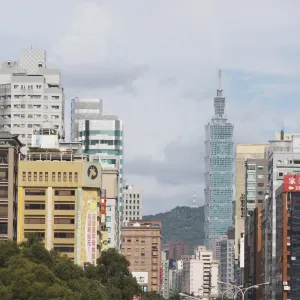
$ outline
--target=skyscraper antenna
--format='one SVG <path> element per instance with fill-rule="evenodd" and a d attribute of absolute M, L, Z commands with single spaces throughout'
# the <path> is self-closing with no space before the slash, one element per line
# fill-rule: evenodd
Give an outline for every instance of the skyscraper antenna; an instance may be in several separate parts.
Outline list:
<path fill-rule="evenodd" d="M 196 193 L 194 190 L 193 197 L 192 208 L 197 208 L 196 194 Z"/>
<path fill-rule="evenodd" d="M 222 80 L 221 76 L 222 77 L 221 69 L 219 69 L 219 81 L 218 90 L 221 91 L 222 89 L 222 85 L 221 78 Z"/>

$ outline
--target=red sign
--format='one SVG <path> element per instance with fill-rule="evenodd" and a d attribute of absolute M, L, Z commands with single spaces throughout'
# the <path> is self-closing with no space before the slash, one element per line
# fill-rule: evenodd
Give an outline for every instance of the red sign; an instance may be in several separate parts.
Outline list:
<path fill-rule="evenodd" d="M 101 192 L 101 214 L 104 215 L 106 214 L 106 201 L 107 203 L 106 196 L 106 190 L 102 189 Z"/>
<path fill-rule="evenodd" d="M 295 174 L 291 175 L 284 175 L 284 192 L 300 192 L 300 175 L 296 175 Z"/>

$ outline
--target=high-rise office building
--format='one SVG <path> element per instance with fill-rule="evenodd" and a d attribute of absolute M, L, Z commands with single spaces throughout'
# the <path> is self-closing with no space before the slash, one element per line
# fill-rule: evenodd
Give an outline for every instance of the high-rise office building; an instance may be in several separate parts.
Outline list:
<path fill-rule="evenodd" d="M 205 127 L 206 136 L 205 147 L 206 156 L 205 157 L 205 239 L 208 249 L 213 250 L 215 240 L 221 238 L 226 234 L 228 227 L 232 225 L 233 170 L 233 161 L 234 157 L 233 150 L 233 132 L 234 126 L 228 122 L 225 113 L 225 99 L 220 83 L 217 91 L 217 95 L 214 99 L 214 115 L 209 123 Z M 221 76 L 219 71 L 219 77 Z"/>
<path fill-rule="evenodd" d="M 277 255 L 276 246 L 276 191 L 283 183 L 284 175 L 300 173 L 300 134 L 292 134 L 291 139 L 285 140 L 283 130 L 280 137 L 282 139 L 269 141 L 269 145 L 266 151 L 266 157 L 268 160 L 268 196 L 267 200 L 263 202 L 262 216 L 263 220 L 262 222 L 263 226 L 263 248 L 264 270 L 264 282 L 269 282 L 272 284 L 264 286 L 264 294 L 263 292 L 264 299 L 272 300 L 276 298 L 275 292 L 276 290 L 276 259 Z"/>
<path fill-rule="evenodd" d="M 143 191 L 131 185 L 126 185 L 123 189 L 124 208 L 123 213 L 123 223 L 125 227 L 129 221 L 134 220 L 141 220 L 142 218 L 142 213 L 143 195 Z"/>
<path fill-rule="evenodd" d="M 72 100 L 71 109 L 71 135 L 72 141 L 82 142 L 83 148 L 83 152 L 89 156 L 89 161 L 94 162 L 101 162 L 102 169 L 119 168 L 118 187 L 119 188 L 117 201 L 118 219 L 115 220 L 119 223 L 115 228 L 117 231 L 116 236 L 119 236 L 119 238 L 115 241 L 117 250 L 120 248 L 120 230 L 123 214 L 123 147 L 123 123 L 119 120 L 117 116 L 105 115 L 102 114 L 102 99 L 88 99 L 76 98 Z M 110 223 L 106 225 L 110 228 Z"/>
<path fill-rule="evenodd" d="M 19 134 L 20 141 L 25 145 L 21 151 L 25 153 L 31 145 L 31 138 L 33 129 L 39 129 L 41 124 L 45 121 L 51 122 L 55 129 L 59 131 L 61 136 L 64 136 L 64 95 L 61 83 L 59 70 L 49 69 L 46 66 L 46 55 L 45 51 L 31 49 L 22 51 L 20 57 L 20 61 L 9 61 L 3 62 L 0 71 L 0 97 L 1 101 L 0 128 L 13 134 Z"/>
<path fill-rule="evenodd" d="M 0 132 L 0 240 L 7 240 L 7 239 L 17 241 L 17 187 L 18 165 L 19 159 L 23 159 L 21 155 L 19 157 L 20 150 L 22 145 L 18 138 L 18 135 L 13 135 L 8 132 Z"/>
<path fill-rule="evenodd" d="M 245 166 L 245 161 L 248 159 L 263 159 L 265 156 L 265 150 L 268 144 L 237 144 L 236 147 L 235 160 L 236 158 L 235 165 L 236 170 L 235 179 L 235 240 L 235 259 L 237 264 L 239 257 L 239 239 L 241 238 L 241 234 L 244 233 L 245 218 L 246 204 L 246 200 L 245 191 L 246 187 Z"/>
<path fill-rule="evenodd" d="M 168 258 L 171 259 L 178 261 L 176 260 L 181 260 L 182 256 L 184 255 L 188 255 L 188 245 L 181 241 L 168 241 Z"/>
<path fill-rule="evenodd" d="M 122 253 L 130 263 L 130 271 L 132 272 L 133 276 L 137 278 L 137 282 L 141 285 L 143 291 L 150 291 L 159 292 L 161 284 L 161 275 L 162 271 L 161 266 L 161 250 L 162 228 L 161 221 L 152 220 L 150 221 L 144 221 L 141 220 L 137 221 L 133 221 L 129 222 L 128 226 L 122 228 Z"/>

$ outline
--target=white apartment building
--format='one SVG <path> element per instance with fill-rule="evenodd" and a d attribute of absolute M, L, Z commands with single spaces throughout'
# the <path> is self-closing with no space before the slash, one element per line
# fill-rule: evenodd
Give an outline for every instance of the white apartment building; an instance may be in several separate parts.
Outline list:
<path fill-rule="evenodd" d="M 166 254 L 163 250 L 161 253 L 162 263 L 161 262 L 162 273 L 162 280 L 160 289 L 160 293 L 165 299 L 169 299 L 170 294 L 169 285 L 169 260 L 167 260 L 166 255 Z"/>
<path fill-rule="evenodd" d="M 210 299 L 210 297 L 216 297 L 218 294 L 218 262 L 213 260 L 213 252 L 208 250 L 203 246 L 197 246 L 194 251 L 194 255 L 187 257 L 183 258 L 183 292 L 191 294 L 202 297 L 202 299 Z"/>
<path fill-rule="evenodd" d="M 50 122 L 60 134 L 60 138 L 64 136 L 64 95 L 61 80 L 60 71 L 53 69 L 47 69 L 46 64 L 46 52 L 42 50 L 37 50 L 31 49 L 22 51 L 20 57 L 19 61 L 4 61 L 0 69 L 0 129 L 8 131 L 12 134 L 19 134 L 19 138 L 22 143 L 26 145 L 21 151 L 25 153 L 31 145 L 31 141 L 32 133 L 34 129 L 38 130 L 43 122 Z"/>
<path fill-rule="evenodd" d="M 109 198 L 107 199 L 106 210 L 106 229 L 108 233 L 108 247 L 111 248 L 118 248 L 119 232 L 119 225 L 118 227 L 119 222 L 118 201 L 118 200 L 113 198 Z"/>
<path fill-rule="evenodd" d="M 134 188 L 134 186 L 130 185 L 126 185 L 123 189 L 124 208 L 123 213 L 123 225 L 126 226 L 130 220 L 141 220 L 142 218 L 142 211 L 143 195 L 143 191 L 140 189 Z"/>

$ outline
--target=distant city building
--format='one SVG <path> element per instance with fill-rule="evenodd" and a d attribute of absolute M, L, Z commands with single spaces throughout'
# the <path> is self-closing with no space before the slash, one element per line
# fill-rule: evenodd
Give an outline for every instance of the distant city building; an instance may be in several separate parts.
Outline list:
<path fill-rule="evenodd" d="M 101 162 L 102 168 L 103 169 L 119 168 L 118 187 L 118 196 L 117 200 L 118 210 L 118 223 L 115 227 L 116 229 L 115 236 L 119 235 L 115 243 L 117 249 L 120 249 L 120 242 L 121 224 L 123 216 L 123 149 L 123 123 L 115 116 L 102 114 L 102 100 L 98 99 L 74 98 L 71 102 L 71 135 L 72 141 L 81 142 L 83 146 L 83 152 L 89 156 L 89 162 Z M 107 228 L 111 226 L 111 224 L 107 224 Z"/>
<path fill-rule="evenodd" d="M 165 252 L 163 250 L 161 253 L 162 262 L 161 266 L 162 270 L 162 274 L 160 291 L 161 295 L 166 299 L 169 299 L 170 295 L 169 280 L 169 261 Z"/>
<path fill-rule="evenodd" d="M 245 229 L 245 242 L 244 249 L 245 247 L 244 268 L 244 283 L 245 287 L 249 287 L 258 284 L 264 283 L 262 275 L 263 274 L 262 261 L 262 221 L 261 217 L 262 209 L 262 203 L 257 202 L 256 206 L 246 218 Z M 261 289 L 250 289 L 248 292 L 249 299 L 262 299 L 262 294 Z"/>
<path fill-rule="evenodd" d="M 183 290 L 183 260 L 180 260 L 176 261 L 176 268 L 170 268 L 169 266 L 169 282 L 170 296 L 176 295 Z"/>
<path fill-rule="evenodd" d="M 221 85 L 221 79 L 217 91 L 217 95 L 214 99 L 214 115 L 209 123 L 205 127 L 206 136 L 205 147 L 205 234 L 205 239 L 208 249 L 213 250 L 216 239 L 219 239 L 226 234 L 228 227 L 232 225 L 233 175 L 233 163 L 234 159 L 233 146 L 233 133 L 234 125 L 228 122 L 225 113 L 225 99 Z M 218 74 L 221 78 L 221 73 Z"/>
<path fill-rule="evenodd" d="M 212 251 L 207 250 L 205 246 L 197 246 L 194 251 L 194 255 L 188 256 L 183 257 L 183 293 L 194 294 L 195 296 L 199 296 L 205 299 L 209 299 L 218 296 L 218 262 L 213 259 L 213 255 Z"/>
<path fill-rule="evenodd" d="M 17 178 L 18 176 L 18 165 L 19 159 L 22 159 L 22 155 L 19 155 L 22 145 L 18 138 L 18 135 L 13 135 L 8 132 L 0 132 L 0 201 L 0 240 L 10 240 L 17 241 L 17 206 L 18 194 L 16 189 L 18 182 Z"/>
<path fill-rule="evenodd" d="M 18 134 L 21 142 L 25 145 L 21 151 L 25 153 L 31 145 L 32 129 L 39 129 L 41 124 L 45 121 L 50 122 L 57 131 L 64 137 L 64 95 L 59 70 L 49 69 L 46 66 L 46 52 L 42 50 L 30 49 L 21 52 L 19 61 L 4 61 L 0 70 L 0 98 L 2 103 L 0 106 L 1 111 L 0 118 L 0 129 L 8 131 L 14 135 Z"/>
<path fill-rule="evenodd" d="M 123 225 L 126 226 L 130 221 L 135 220 L 141 220 L 142 218 L 142 213 L 143 195 L 143 191 L 131 185 L 126 185 L 123 189 L 124 210 L 123 211 Z"/>
<path fill-rule="evenodd" d="M 245 177 L 246 175 L 245 182 L 246 180 L 245 189 L 245 221 L 249 215 L 253 212 L 255 208 L 258 204 L 262 204 L 265 198 L 265 195 L 267 191 L 268 179 L 268 159 L 247 159 L 245 162 Z"/>
<path fill-rule="evenodd" d="M 298 260 L 300 249 L 300 237 L 299 233 L 300 223 L 300 174 L 296 175 L 284 175 L 284 180 L 282 185 L 277 189 L 275 194 L 276 200 L 276 279 L 276 288 L 275 293 L 276 299 L 300 299 L 300 291 L 299 287 L 300 277 L 300 265 Z"/>
<path fill-rule="evenodd" d="M 132 272 L 133 276 L 137 278 L 137 282 L 141 285 L 143 291 L 149 291 L 160 292 L 162 274 L 161 262 L 162 264 L 161 253 L 162 226 L 161 221 L 155 220 L 147 221 L 137 220 L 135 221 L 131 221 L 127 226 L 122 228 L 122 253 L 130 263 L 130 271 Z"/>
<path fill-rule="evenodd" d="M 236 167 L 235 186 L 235 200 L 236 204 L 235 207 L 235 258 L 238 262 L 239 259 L 238 254 L 239 253 L 238 248 L 239 240 L 242 233 L 244 233 L 245 218 L 246 206 L 246 200 L 245 191 L 247 186 L 247 182 L 245 176 L 245 161 L 248 159 L 263 159 L 265 155 L 265 150 L 268 144 L 237 144 L 236 146 L 235 169 Z"/>
<path fill-rule="evenodd" d="M 263 249 L 264 271 L 264 282 L 271 282 L 271 284 L 264 286 L 263 293 L 264 299 L 275 299 L 276 295 L 276 263 L 277 259 L 276 242 L 276 207 L 277 203 L 276 198 L 276 190 L 283 184 L 284 175 L 300 173 L 300 134 L 293 134 L 290 139 L 284 141 L 285 133 L 282 131 L 280 136 L 281 140 L 275 140 L 269 141 L 269 145 L 266 151 L 266 157 L 268 160 L 268 196 L 267 200 L 263 202 L 262 216 L 263 232 Z M 272 243 L 269 242 L 272 237 Z"/>
<path fill-rule="evenodd" d="M 168 244 L 168 253 L 169 251 L 168 258 L 171 259 L 178 260 L 182 259 L 182 256 L 188 254 L 188 245 L 185 244 L 181 241 L 169 241 Z"/>

